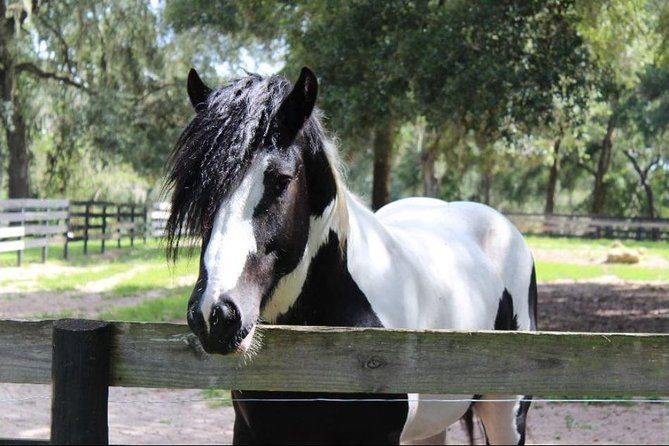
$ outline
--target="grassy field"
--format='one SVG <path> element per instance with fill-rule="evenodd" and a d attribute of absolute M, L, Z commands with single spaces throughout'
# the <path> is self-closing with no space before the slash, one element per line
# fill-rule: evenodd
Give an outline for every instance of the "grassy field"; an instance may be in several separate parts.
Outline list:
<path fill-rule="evenodd" d="M 49 260 L 46 265 L 41 265 L 41 254 L 39 249 L 28 250 L 24 255 L 24 268 L 11 268 L 19 273 L 8 277 L 0 274 L 0 292 L 6 287 L 21 292 L 65 292 L 75 296 L 88 292 L 102 293 L 109 302 L 127 297 L 137 297 L 139 301 L 147 293 L 159 294 L 160 297 L 143 300 L 130 306 L 109 305 L 109 309 L 98 313 L 96 317 L 111 320 L 166 321 L 183 319 L 187 300 L 197 275 L 198 257 L 184 257 L 173 264 L 167 262 L 164 247 L 156 240 L 150 240 L 145 244 L 140 241 L 133 247 L 108 247 L 105 254 L 100 254 L 100 244 L 89 245 L 89 255 L 83 255 L 83 246 L 79 243 L 70 244 L 70 257 L 68 261 L 62 260 L 62 247 L 50 247 Z M 0 269 L 16 266 L 16 253 L 2 253 L 0 257 Z M 65 311 L 51 313 L 40 313 L 41 317 L 73 317 L 78 315 Z M 20 274 L 28 268 L 31 274 Z"/>
<path fill-rule="evenodd" d="M 21 292 L 61 292 L 82 295 L 88 292 L 104 293 L 104 299 L 120 301 L 124 298 L 135 297 L 135 301 L 129 305 L 109 305 L 108 309 L 99 312 L 96 317 L 113 320 L 158 321 L 183 320 L 184 311 L 188 297 L 197 276 L 198 264 L 197 251 L 192 257 L 184 256 L 174 264 L 166 262 L 164 246 L 154 240 L 150 240 L 145 244 L 139 240 L 133 249 L 126 246 L 119 249 L 109 244 L 105 254 L 99 254 L 99 244 L 90 244 L 88 256 L 83 255 L 83 245 L 75 243 L 70 245 L 70 260 L 62 261 L 62 247 L 50 247 L 48 264 L 44 266 L 40 262 L 41 254 L 39 249 L 28 250 L 24 256 L 24 268 L 19 268 L 19 273 L 29 267 L 30 274 L 0 275 L 0 291 L 8 287 Z M 663 267 L 580 262 L 543 260 L 539 259 L 537 263 L 537 275 L 539 282 L 567 279 L 581 280 L 607 276 L 612 276 L 627 280 L 654 281 L 669 282 L 669 268 Z M 560 258 L 591 259 L 603 256 L 613 242 L 606 240 L 583 240 L 562 238 L 528 237 L 528 241 L 532 249 L 550 253 L 554 251 L 563 253 Z M 643 250 L 644 256 L 669 260 L 669 243 L 635 242 L 625 242 L 626 247 Z M 0 269 L 15 266 L 16 253 L 2 253 L 0 257 Z M 73 317 L 78 315 L 65 312 L 40 313 L 44 317 Z M 152 299 L 141 299 L 148 293 L 152 293 Z"/>

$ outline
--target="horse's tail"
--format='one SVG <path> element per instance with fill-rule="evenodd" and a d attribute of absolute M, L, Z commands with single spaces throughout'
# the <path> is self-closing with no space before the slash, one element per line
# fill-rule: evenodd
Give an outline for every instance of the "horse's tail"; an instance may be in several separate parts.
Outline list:
<path fill-rule="evenodd" d="M 530 328 L 531 331 L 537 331 L 537 303 L 538 297 L 535 266 L 535 264 L 533 261 L 529 289 L 528 296 L 529 306 Z"/>

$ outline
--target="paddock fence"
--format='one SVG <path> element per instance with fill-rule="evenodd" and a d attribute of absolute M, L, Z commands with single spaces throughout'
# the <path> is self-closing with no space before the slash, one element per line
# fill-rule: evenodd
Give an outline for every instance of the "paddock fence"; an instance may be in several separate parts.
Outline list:
<path fill-rule="evenodd" d="M 147 237 L 162 238 L 169 213 L 169 204 L 160 202 L 144 204 L 97 201 L 82 201 L 39 199 L 11 199 L 0 201 L 0 252 L 17 252 L 17 265 L 22 266 L 25 249 L 37 247 L 42 248 L 42 263 L 48 259 L 48 246 L 59 245 L 63 246 L 63 257 L 68 260 L 71 243 L 81 241 L 83 246 L 83 252 L 86 256 L 92 249 L 91 242 L 96 241 L 95 249 L 102 254 L 113 243 L 118 249 L 124 245 L 132 247 L 140 239 L 146 244 Z"/>
<path fill-rule="evenodd" d="M 170 210 L 169 202 L 156 202 L 143 204 L 100 201 L 80 201 L 41 199 L 0 200 L 0 252 L 17 252 L 17 265 L 22 265 L 24 249 L 41 247 L 43 262 L 47 260 L 49 246 L 62 243 L 64 259 L 69 257 L 70 242 L 83 241 L 83 253 L 88 254 L 91 249 L 91 242 L 96 241 L 96 248 L 102 254 L 114 241 L 116 247 L 133 246 L 139 238 L 144 242 L 149 238 L 162 238 Z M 553 215 L 522 213 L 505 213 L 507 217 L 525 234 L 606 239 L 669 241 L 669 219 L 652 219 L 630 218 L 626 219 L 557 214 Z"/>
<path fill-rule="evenodd" d="M 619 218 L 596 217 L 579 215 L 516 213 L 504 213 L 523 234 L 575 237 L 588 238 L 648 240 L 656 241 L 663 240 L 669 241 L 669 219 Z"/>
<path fill-rule="evenodd" d="M 0 200 L 0 252 L 17 252 L 17 265 L 22 265 L 24 249 L 40 247 L 42 254 L 42 262 L 46 261 L 48 256 L 48 247 L 55 243 L 67 243 L 67 236 L 70 201 L 64 200 L 13 199 L 15 200 Z"/>
<path fill-rule="evenodd" d="M 83 241 L 83 253 L 88 255 L 89 241 L 100 240 L 100 253 L 105 252 L 107 242 L 115 241 L 118 248 L 122 247 L 122 241 L 125 237 L 132 247 L 136 239 L 140 238 L 146 241 L 148 211 L 147 206 L 130 203 L 118 203 L 98 201 L 71 201 L 70 206 L 70 218 L 67 242 Z"/>
<path fill-rule="evenodd" d="M 648 396 L 669 395 L 669 334 L 644 334 L 417 330 L 284 326 L 264 326 L 260 328 L 262 343 L 253 357 L 206 355 L 186 325 L 163 323 L 139 323 L 72 320 L 48 321 L 0 321 L 0 382 L 52 384 L 51 442 L 56 443 L 102 444 L 108 443 L 108 386 L 164 388 L 275 390 L 334 392 L 461 394 L 607 396 Z"/>

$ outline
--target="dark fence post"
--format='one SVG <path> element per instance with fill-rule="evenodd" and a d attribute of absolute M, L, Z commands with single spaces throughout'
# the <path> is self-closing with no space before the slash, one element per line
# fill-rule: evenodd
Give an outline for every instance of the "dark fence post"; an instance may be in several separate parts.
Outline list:
<path fill-rule="evenodd" d="M 89 227 L 90 223 L 90 203 L 86 201 L 85 205 L 84 236 L 84 250 L 83 248 L 84 256 L 88 254 Z"/>
<path fill-rule="evenodd" d="M 146 246 L 147 240 L 147 233 L 149 233 L 149 231 L 152 231 L 150 217 L 149 210 L 149 206 L 145 203 L 143 210 L 144 216 L 144 222 L 143 241 Z"/>
<path fill-rule="evenodd" d="M 69 200 L 67 208 L 67 216 L 65 220 L 65 227 L 66 225 L 65 233 L 65 237 L 63 251 L 63 256 L 65 260 L 69 260 L 69 238 L 71 230 L 72 208 L 72 202 Z"/>
<path fill-rule="evenodd" d="M 130 239 L 130 243 L 131 247 L 134 247 L 134 240 L 136 232 L 135 212 L 136 208 L 135 204 L 131 204 L 131 211 L 130 215 L 132 226 L 131 225 Z"/>
<path fill-rule="evenodd" d="M 102 207 L 102 226 L 101 247 L 101 253 L 105 253 L 105 241 L 107 226 L 107 204 L 103 204 Z"/>
<path fill-rule="evenodd" d="M 110 365 L 110 353 L 112 325 L 104 321 L 78 320 L 59 320 L 54 323 L 53 334 L 52 385 L 51 444 L 108 444 L 108 392 Z"/>
<path fill-rule="evenodd" d="M 122 221 L 121 223 L 122 217 L 122 204 L 118 204 L 116 208 L 116 224 L 117 222 L 116 232 L 118 237 L 117 242 L 117 248 L 121 248 L 121 240 L 123 231 L 122 228 Z"/>

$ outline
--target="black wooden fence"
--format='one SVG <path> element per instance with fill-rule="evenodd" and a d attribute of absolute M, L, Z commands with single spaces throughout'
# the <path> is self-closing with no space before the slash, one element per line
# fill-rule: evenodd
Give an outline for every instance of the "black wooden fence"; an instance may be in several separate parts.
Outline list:
<path fill-rule="evenodd" d="M 84 254 L 88 254 L 89 241 L 100 240 L 100 252 L 104 254 L 107 241 L 116 241 L 116 245 L 120 248 L 125 237 L 130 246 L 134 246 L 135 240 L 139 238 L 146 242 L 148 215 L 148 206 L 129 203 L 123 203 L 84 201 L 74 201 L 70 203 L 69 228 L 67 242 L 82 241 Z M 67 259 L 67 244 L 66 242 L 65 255 Z"/>
<path fill-rule="evenodd" d="M 592 238 L 615 239 L 650 240 L 656 241 L 663 240 L 669 240 L 669 219 L 622 218 L 597 217 L 578 215 L 554 214 L 553 215 L 524 213 L 504 213 L 523 234 Z"/>

